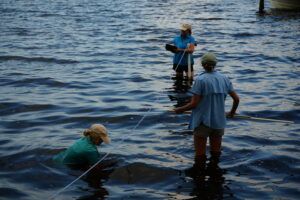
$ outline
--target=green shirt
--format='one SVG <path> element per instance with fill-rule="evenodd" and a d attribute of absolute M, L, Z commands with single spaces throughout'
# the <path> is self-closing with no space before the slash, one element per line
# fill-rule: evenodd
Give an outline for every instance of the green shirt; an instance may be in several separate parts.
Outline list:
<path fill-rule="evenodd" d="M 88 137 L 84 137 L 80 139 L 79 139 L 70 147 L 65 151 L 64 151 L 53 157 L 54 161 L 62 163 L 66 165 L 83 165 L 87 164 L 91 165 L 95 164 L 98 161 L 100 156 L 96 146 L 95 145 Z"/>

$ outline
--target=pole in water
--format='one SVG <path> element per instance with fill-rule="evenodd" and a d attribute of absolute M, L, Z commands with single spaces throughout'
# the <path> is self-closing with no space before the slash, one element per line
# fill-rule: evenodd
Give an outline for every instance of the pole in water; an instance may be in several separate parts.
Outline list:
<path fill-rule="evenodd" d="M 189 53 L 188 55 L 188 74 L 187 72 L 188 79 L 192 79 L 191 65 L 191 59 L 190 61 L 191 57 Z"/>
<path fill-rule="evenodd" d="M 264 0 L 260 0 L 259 5 L 259 12 L 260 14 L 264 13 Z"/>
<path fill-rule="evenodd" d="M 191 56 L 189 52 L 188 54 L 188 71 L 187 75 L 188 79 L 192 79 L 191 64 Z M 190 42 L 188 45 L 188 49 L 190 46 Z"/>

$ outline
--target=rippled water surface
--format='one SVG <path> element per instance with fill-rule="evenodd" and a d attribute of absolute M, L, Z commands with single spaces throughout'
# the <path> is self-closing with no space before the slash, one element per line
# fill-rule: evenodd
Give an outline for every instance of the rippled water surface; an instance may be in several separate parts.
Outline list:
<path fill-rule="evenodd" d="M 253 0 L 190 0 L 160 0 L 156 1 L 138 0 L 111 1 L 93 0 L 44 1 L 36 0 L 29 1 L 23 0 L 13 1 L 2 0 L 0 4 L 0 111 L 1 115 L 0 156 L 0 199 L 47 199 L 56 194 L 55 199 L 299 199 L 300 193 L 300 101 L 299 97 L 300 85 L 300 12 L 287 12 L 275 10 L 266 2 L 267 14 L 257 15 L 258 2 Z M 243 120 L 229 120 L 223 142 L 223 151 L 219 164 L 220 169 L 207 169 L 202 177 L 188 173 L 193 164 L 194 155 L 192 133 L 187 127 L 189 115 L 171 115 L 164 111 L 186 103 L 190 100 L 190 83 L 176 81 L 171 67 L 172 55 L 164 50 L 164 45 L 176 35 L 182 22 L 192 23 L 194 37 L 200 42 L 194 53 L 196 73 L 201 73 L 200 58 L 204 52 L 214 52 L 219 59 L 218 70 L 230 77 L 241 99 L 239 114 L 268 118 L 295 121 L 290 124 Z M 92 123 L 102 123 L 109 129 L 113 143 L 99 147 L 102 156 L 110 154 L 100 163 L 103 169 L 102 174 L 88 174 L 61 192 L 56 193 L 81 175 L 83 171 L 64 168 L 53 164 L 50 158 L 73 143 Z M 231 104 L 231 100 L 227 99 L 227 110 Z"/>

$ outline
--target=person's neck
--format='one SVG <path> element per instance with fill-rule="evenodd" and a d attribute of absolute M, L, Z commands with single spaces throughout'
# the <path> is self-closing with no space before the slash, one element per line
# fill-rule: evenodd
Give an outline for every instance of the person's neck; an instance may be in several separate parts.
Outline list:
<path fill-rule="evenodd" d="M 187 39 L 188 35 L 181 35 L 182 40 L 183 40 Z"/>

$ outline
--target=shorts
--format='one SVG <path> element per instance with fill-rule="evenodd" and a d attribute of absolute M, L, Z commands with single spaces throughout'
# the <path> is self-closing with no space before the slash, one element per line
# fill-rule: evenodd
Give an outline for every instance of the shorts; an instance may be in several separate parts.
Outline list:
<path fill-rule="evenodd" d="M 187 74 L 188 70 L 188 66 L 186 65 L 178 65 L 178 66 L 177 68 L 177 64 L 173 64 L 173 69 L 174 71 L 176 68 L 176 72 L 184 73 L 183 72 L 184 70 Z M 191 72 L 195 71 L 193 69 L 193 63 L 191 66 Z"/>
<path fill-rule="evenodd" d="M 219 137 L 224 135 L 225 130 L 223 129 L 214 129 L 209 127 L 202 124 L 203 125 L 201 125 L 194 129 L 194 133 L 193 131 L 194 136 L 197 136 L 202 138 L 207 137 Z"/>

